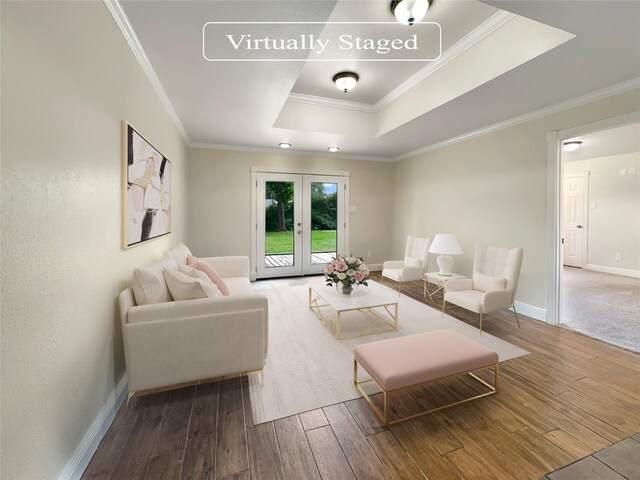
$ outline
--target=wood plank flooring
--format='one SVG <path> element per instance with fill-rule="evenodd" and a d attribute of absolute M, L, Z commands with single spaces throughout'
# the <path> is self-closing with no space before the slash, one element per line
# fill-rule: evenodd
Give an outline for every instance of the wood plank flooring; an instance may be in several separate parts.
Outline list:
<path fill-rule="evenodd" d="M 84 473 L 83 479 L 145 480 L 216 479 L 445 479 L 538 479 L 554 471 L 640 432 L 640 355 L 598 342 L 570 331 L 521 316 L 522 328 L 518 329 L 511 313 L 503 312 L 485 316 L 484 330 L 532 353 L 501 364 L 501 391 L 495 395 L 386 428 L 381 425 L 362 398 L 256 426 L 252 425 L 247 377 L 227 379 L 134 399 L 127 413 L 121 409 Z M 436 405 L 472 392 L 476 385 L 463 379 L 412 390 L 392 400 L 392 411 L 400 415 Z M 635 478 L 640 467 L 627 452 L 636 445 L 628 442 L 616 451 L 622 459 L 610 478 Z M 577 470 L 577 474 L 602 471 L 603 461 L 613 462 L 611 454 L 599 453 Z M 447 313 L 477 327 L 477 316 L 459 308 Z M 426 303 L 422 296 L 422 284 L 403 285 L 403 292 Z"/>

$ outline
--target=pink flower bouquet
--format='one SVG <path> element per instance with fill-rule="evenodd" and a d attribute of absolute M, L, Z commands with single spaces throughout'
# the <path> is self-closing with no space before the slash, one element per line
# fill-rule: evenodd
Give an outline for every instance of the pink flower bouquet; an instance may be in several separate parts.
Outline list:
<path fill-rule="evenodd" d="M 362 257 L 346 257 L 338 256 L 331 261 L 324 270 L 327 286 L 337 285 L 341 284 L 343 293 L 347 294 L 351 293 L 354 284 L 368 286 L 367 279 L 370 272 Z"/>

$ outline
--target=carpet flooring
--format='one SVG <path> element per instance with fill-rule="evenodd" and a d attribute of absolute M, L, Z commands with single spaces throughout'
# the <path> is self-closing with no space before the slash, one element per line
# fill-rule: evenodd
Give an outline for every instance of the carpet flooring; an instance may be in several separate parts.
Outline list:
<path fill-rule="evenodd" d="M 636 352 L 640 352 L 640 279 L 602 273 L 571 267 L 564 267 L 563 274 L 564 295 L 563 296 L 562 323 L 565 327 L 610 344 Z"/>
<path fill-rule="evenodd" d="M 428 306 L 405 295 L 399 297 L 399 330 L 338 341 L 327 330 L 308 308 L 308 287 L 304 285 L 292 286 L 282 283 L 273 283 L 270 287 L 260 289 L 269 299 L 270 316 L 269 329 L 269 352 L 264 373 L 264 384 L 260 385 L 258 374 L 248 377 L 254 423 L 258 424 L 361 397 L 353 383 L 353 348 L 358 344 L 440 329 L 452 329 L 474 339 L 498 352 L 501 361 L 517 358 L 529 352 L 487 333 L 480 336 L 478 329 Z M 347 312 L 343 314 L 343 334 L 348 337 L 350 328 L 354 332 L 361 331 L 370 318 L 359 312 Z"/>

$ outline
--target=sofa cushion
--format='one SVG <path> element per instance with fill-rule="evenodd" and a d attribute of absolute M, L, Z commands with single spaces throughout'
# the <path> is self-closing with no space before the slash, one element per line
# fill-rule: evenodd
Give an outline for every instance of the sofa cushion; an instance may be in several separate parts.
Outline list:
<path fill-rule="evenodd" d="M 190 277 L 202 280 L 206 283 L 212 286 L 215 290 L 218 296 L 222 296 L 222 294 L 217 287 L 205 273 L 201 271 L 187 265 L 178 265 L 177 271 L 186 275 Z"/>
<path fill-rule="evenodd" d="M 172 269 L 178 268 L 176 262 L 170 255 L 166 253 L 160 262 L 135 268 L 132 281 L 132 287 L 137 305 L 144 305 L 172 301 L 173 299 L 167 286 L 163 272 L 164 267 Z"/>
<path fill-rule="evenodd" d="M 189 254 L 187 262 L 189 266 L 193 267 L 199 270 L 207 275 L 210 279 L 217 287 L 222 294 L 222 295 L 226 296 L 230 294 L 228 287 L 225 282 L 222 278 L 212 266 L 207 263 L 201 261 L 195 257 Z"/>
<path fill-rule="evenodd" d="M 225 282 L 229 290 L 231 296 L 241 294 L 246 294 L 253 293 L 250 280 L 245 277 L 229 277 L 225 278 Z"/>
<path fill-rule="evenodd" d="M 168 287 L 174 300 L 186 300 L 219 296 L 217 290 L 213 284 L 204 280 L 186 275 L 176 270 L 164 268 L 164 276 Z"/>
<path fill-rule="evenodd" d="M 175 259 L 176 263 L 179 265 L 187 265 L 187 259 L 191 254 L 190 249 L 181 242 L 178 246 L 168 252 L 167 252 L 171 257 Z"/>
<path fill-rule="evenodd" d="M 503 277 L 496 277 L 488 275 L 478 272 L 473 272 L 473 286 L 474 290 L 479 290 L 485 292 L 496 290 L 501 290 L 505 289 L 506 283 L 506 279 Z"/>

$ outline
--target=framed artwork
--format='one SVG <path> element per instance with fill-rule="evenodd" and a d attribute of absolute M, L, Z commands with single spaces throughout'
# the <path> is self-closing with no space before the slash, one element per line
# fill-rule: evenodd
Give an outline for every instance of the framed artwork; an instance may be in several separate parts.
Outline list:
<path fill-rule="evenodd" d="M 171 233 L 171 162 L 129 124 L 125 122 L 123 126 L 124 134 L 124 167 L 123 176 L 124 180 L 123 193 L 124 216 L 123 229 L 123 248 L 133 247 L 142 243 Z"/>

